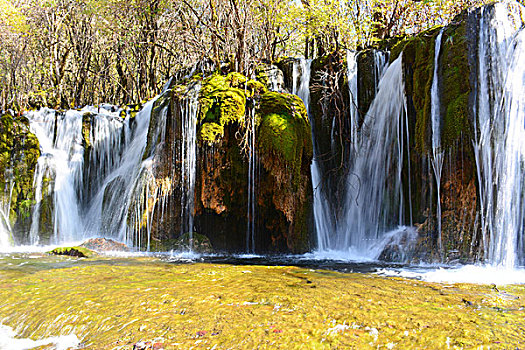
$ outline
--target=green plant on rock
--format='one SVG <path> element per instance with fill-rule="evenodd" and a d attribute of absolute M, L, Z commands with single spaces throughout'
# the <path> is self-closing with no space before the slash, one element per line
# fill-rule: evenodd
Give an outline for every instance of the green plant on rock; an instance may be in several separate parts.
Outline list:
<path fill-rule="evenodd" d="M 470 74 L 468 58 L 468 46 L 465 19 L 456 26 L 449 26 L 444 33 L 442 55 L 443 69 L 442 82 L 443 90 L 441 100 L 444 111 L 444 115 L 442 131 L 442 141 L 443 147 L 455 147 L 461 136 L 470 134 L 469 111 L 469 96 L 471 91 L 469 78 Z"/>
<path fill-rule="evenodd" d="M 200 141 L 211 145 L 219 141 L 224 134 L 224 126 L 237 123 L 243 127 L 245 123 L 246 105 L 247 99 L 266 92 L 266 87 L 258 81 L 250 80 L 238 72 L 233 72 L 225 76 L 217 74 L 210 77 L 204 80 L 202 86 L 200 93 L 199 100 L 200 109 L 198 119 L 200 126 L 198 133 Z"/>
<path fill-rule="evenodd" d="M 259 138 L 258 143 L 259 149 L 263 154 L 277 158 L 279 162 L 291 168 L 294 173 L 300 172 L 301 162 L 303 154 L 311 156 L 312 149 L 311 144 L 311 133 L 310 124 L 306 113 L 306 109 L 301 99 L 295 95 L 272 92 L 268 92 L 262 96 L 258 109 L 258 113 L 261 119 L 259 130 Z"/>
<path fill-rule="evenodd" d="M 10 206 L 11 210 L 8 214 L 12 223 L 23 221 L 29 217 L 34 197 L 33 182 L 34 171 L 40 154 L 40 149 L 38 140 L 35 135 L 29 131 L 29 122 L 25 117 L 15 116 L 7 113 L 0 116 L 0 199 L 5 202 L 10 202 Z"/>
<path fill-rule="evenodd" d="M 88 248 L 76 246 L 77 247 L 59 247 L 47 252 L 47 253 L 51 255 L 68 256 L 83 258 L 87 258 L 96 256 L 96 253 Z"/>

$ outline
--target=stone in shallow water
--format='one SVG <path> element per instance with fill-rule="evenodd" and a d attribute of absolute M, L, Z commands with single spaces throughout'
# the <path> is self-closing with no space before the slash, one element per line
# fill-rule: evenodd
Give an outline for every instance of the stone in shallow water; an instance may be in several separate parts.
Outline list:
<path fill-rule="evenodd" d="M 123 243 L 117 242 L 111 239 L 101 238 L 96 238 L 92 239 L 89 239 L 80 246 L 82 247 L 99 252 L 116 251 L 127 252 L 131 249 Z"/>
<path fill-rule="evenodd" d="M 76 257 L 80 257 L 87 258 L 96 255 L 93 251 L 84 247 L 58 247 L 48 252 L 48 254 L 57 255 L 69 256 Z"/>
<path fill-rule="evenodd" d="M 215 252 L 209 238 L 204 235 L 196 233 L 193 233 L 191 237 L 189 233 L 186 233 L 179 238 L 175 243 L 175 251 L 188 251 L 190 250 L 197 253 L 202 254 L 210 254 Z"/>

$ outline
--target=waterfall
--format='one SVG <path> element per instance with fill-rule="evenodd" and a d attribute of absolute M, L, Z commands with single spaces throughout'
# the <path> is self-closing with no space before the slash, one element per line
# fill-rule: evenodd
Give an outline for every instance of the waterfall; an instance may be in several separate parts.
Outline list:
<path fill-rule="evenodd" d="M 0 208 L 0 251 L 4 248 L 5 248 L 11 245 L 10 243 L 11 239 L 10 240 L 11 234 L 11 229 L 9 224 L 8 213 L 3 210 L 3 208 Z"/>
<path fill-rule="evenodd" d="M 181 134 L 183 138 L 180 152 L 182 164 L 181 171 L 182 186 L 181 207 L 182 208 L 181 215 L 182 223 L 181 230 L 181 234 L 189 233 L 190 245 L 190 250 L 193 245 L 191 242 L 193 238 L 194 207 L 195 201 L 196 160 L 197 158 L 197 126 L 199 105 L 198 101 L 201 85 L 199 84 L 190 88 L 186 97 L 181 104 Z"/>
<path fill-rule="evenodd" d="M 328 200 L 324 194 L 321 173 L 318 161 L 318 152 L 315 141 L 315 121 L 310 121 L 312 131 L 313 149 L 313 158 L 311 166 L 312 183 L 314 191 L 314 201 L 313 206 L 316 236 L 317 234 L 318 249 L 323 250 L 327 248 L 329 234 L 334 231 L 335 223 L 335 219 L 331 212 Z M 302 58 L 294 63 L 294 75 L 293 79 L 294 89 L 294 93 L 303 100 L 309 117 L 310 89 L 311 67 L 312 61 Z M 297 84 L 299 67 L 301 72 L 299 86 L 297 90 Z"/>
<path fill-rule="evenodd" d="M 78 240 L 91 236 L 106 236 L 129 242 L 125 233 L 127 211 L 131 193 L 140 169 L 140 164 L 145 147 L 151 108 L 154 101 L 150 101 L 136 116 L 131 124 L 130 118 L 122 119 L 114 107 L 86 107 L 80 111 L 70 110 L 64 113 L 44 108 L 27 114 L 33 132 L 40 142 L 41 154 L 35 172 L 34 183 L 36 202 L 33 211 L 30 238 L 30 243 L 39 244 L 41 208 L 44 193 L 53 193 L 53 230 L 50 240 L 51 244 Z M 84 153 L 89 151 L 89 158 Z"/>
<path fill-rule="evenodd" d="M 248 186 L 247 225 L 246 248 L 246 253 L 254 253 L 255 251 L 256 217 L 256 201 L 257 185 L 256 177 L 257 169 L 256 134 L 256 120 L 255 109 L 252 108 L 246 111 L 247 123 L 247 143 L 246 147 L 248 154 Z"/>
<path fill-rule="evenodd" d="M 5 198 L 5 201 L 0 199 L 0 252 L 5 248 L 9 247 L 12 243 L 12 231 L 10 223 L 9 215 L 11 208 L 10 209 L 13 187 L 14 189 L 14 182 L 9 180 L 8 186 L 9 190 L 5 192 L 9 193 L 9 197 Z M 8 176 L 5 177 L 8 178 Z"/>
<path fill-rule="evenodd" d="M 441 44 L 443 32 L 442 28 L 436 37 L 435 44 L 434 64 L 433 79 L 431 89 L 431 115 L 432 137 L 432 151 L 431 162 L 435 177 L 437 189 L 437 208 L 436 213 L 438 237 L 438 245 L 440 254 L 443 255 L 442 234 L 441 201 L 441 178 L 444 154 L 441 148 L 441 116 L 438 78 L 439 58 L 441 50 Z"/>
<path fill-rule="evenodd" d="M 509 11 L 507 7 L 522 5 L 496 4 L 481 10 L 478 50 L 478 80 L 477 103 L 475 107 L 475 136 L 473 141 L 479 182 L 481 217 L 481 227 L 484 243 L 485 258 L 494 265 L 510 268 L 523 264 L 525 255 L 524 250 L 525 198 L 524 194 L 525 160 L 525 134 L 524 125 L 525 107 L 523 103 L 525 96 L 524 82 L 525 78 L 525 31 L 521 29 L 523 22 L 520 17 L 521 7 L 516 11 Z"/>
<path fill-rule="evenodd" d="M 359 80 L 358 67 L 358 63 L 359 53 L 351 50 L 347 50 L 347 75 L 350 101 L 349 102 L 350 137 L 352 144 L 352 150 L 355 151 L 359 136 L 360 121 L 359 120 L 359 113 L 358 84 Z M 385 71 L 389 54 L 390 53 L 378 50 L 373 50 L 373 64 L 374 92 L 377 93 L 379 82 Z"/>
<path fill-rule="evenodd" d="M 358 138 L 359 121 L 358 98 L 358 72 L 357 55 L 355 51 L 347 50 L 347 75 L 349 92 L 350 100 L 349 112 L 350 124 L 350 131 L 351 143 L 355 146 L 357 142 Z"/>
<path fill-rule="evenodd" d="M 390 55 L 389 52 L 382 51 L 378 50 L 374 50 L 374 72 L 375 84 L 376 92 L 379 87 L 379 83 L 385 72 L 386 66 L 387 68 L 387 63 Z"/>
<path fill-rule="evenodd" d="M 333 205 L 343 206 L 343 217 L 336 221 L 331 211 L 327 200 L 319 189 L 320 179 L 319 168 L 316 161 L 315 132 L 314 127 L 311 134 L 314 139 L 314 160 L 312 164 L 312 179 L 314 187 L 314 216 L 318 241 L 319 252 L 337 251 L 346 255 L 350 252 L 358 252 L 359 257 L 376 258 L 381 251 L 378 246 L 382 242 L 393 242 L 393 236 L 398 231 L 406 235 L 407 229 L 403 227 L 392 231 L 405 220 L 402 175 L 404 157 L 410 158 L 408 147 L 408 127 L 401 56 L 388 67 L 386 63 L 388 54 L 374 50 L 374 75 L 376 96 L 362 122 L 359 122 L 358 105 L 358 80 L 357 55 L 351 51 L 347 51 L 347 72 L 350 97 L 350 118 L 352 145 L 349 162 L 350 168 L 346 179 L 347 187 L 347 197 L 345 203 Z M 307 68 L 301 77 L 301 88 L 304 82 L 309 81 L 309 69 Z M 309 97 L 300 88 L 297 93 L 307 104 Z M 383 238 L 384 232 L 388 232 L 388 239 Z M 410 164 L 406 165 L 410 174 Z M 411 218 L 411 208 L 409 214 Z"/>
<path fill-rule="evenodd" d="M 348 196 L 345 205 L 345 219 L 338 227 L 335 237 L 331 237 L 328 248 L 335 250 L 356 249 L 361 252 L 366 252 L 380 240 L 382 234 L 392 228 L 403 223 L 404 217 L 404 203 L 402 183 L 401 179 L 406 138 L 408 145 L 408 134 L 406 128 L 406 106 L 402 67 L 402 58 L 401 56 L 389 66 L 379 82 L 377 94 L 365 117 L 357 144 L 355 158 L 351 160 L 348 182 Z"/>
<path fill-rule="evenodd" d="M 56 111 L 45 108 L 36 112 L 29 112 L 27 116 L 31 123 L 31 130 L 37 137 L 40 143 L 41 153 L 35 173 L 35 185 L 37 197 L 33 217 L 38 220 L 40 216 L 40 206 L 45 177 L 51 176 L 54 180 L 53 197 L 54 214 L 53 221 L 53 231 L 50 240 L 53 244 L 62 241 L 73 241 L 82 231 L 82 222 L 80 216 L 80 202 L 76 192 L 82 183 L 84 155 L 84 149 L 82 145 L 82 112 L 71 110 L 64 113 L 57 113 Z M 32 244 L 38 243 L 39 237 L 37 231 L 38 227 L 36 223 L 31 228 L 30 239 Z"/>
<path fill-rule="evenodd" d="M 141 111 L 135 116 L 133 129 L 127 131 L 130 140 L 122 150 L 122 157 L 115 168 L 106 175 L 100 187 L 88 205 L 85 234 L 82 238 L 92 236 L 101 236 L 112 237 L 133 246 L 142 246 L 140 231 L 135 229 L 132 218 L 128 225 L 128 216 L 135 199 L 140 198 L 142 176 L 144 172 L 145 165 L 142 159 L 145 150 L 152 109 L 157 97 L 144 105 Z"/>

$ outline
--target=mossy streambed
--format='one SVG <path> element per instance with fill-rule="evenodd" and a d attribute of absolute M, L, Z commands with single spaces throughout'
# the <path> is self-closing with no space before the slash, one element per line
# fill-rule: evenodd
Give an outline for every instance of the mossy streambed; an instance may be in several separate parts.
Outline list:
<path fill-rule="evenodd" d="M 17 330 L 19 336 L 37 339 L 74 333 L 82 342 L 81 349 L 130 349 L 142 339 L 165 349 L 351 349 L 469 348 L 512 349 L 525 347 L 525 286 L 502 286 L 457 284 L 453 285 L 430 283 L 398 278 L 389 278 L 366 273 L 346 273 L 289 266 L 270 266 L 167 262 L 154 258 L 122 258 L 100 257 L 87 259 L 34 255 L 0 256 L 0 322 Z"/>

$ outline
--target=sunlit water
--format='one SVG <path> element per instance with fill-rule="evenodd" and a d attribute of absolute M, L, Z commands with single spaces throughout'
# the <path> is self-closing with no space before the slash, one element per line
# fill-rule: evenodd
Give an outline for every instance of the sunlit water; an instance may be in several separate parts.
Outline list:
<path fill-rule="evenodd" d="M 25 338 L 19 338 L 14 330 L 10 327 L 0 324 L 0 350 L 21 350 L 32 349 L 43 346 L 48 346 L 53 345 L 53 349 L 60 350 L 64 350 L 79 347 L 80 342 L 76 335 L 72 334 L 63 336 L 50 337 L 38 340 L 34 340 Z"/>
<path fill-rule="evenodd" d="M 89 259 L 51 256 L 45 253 L 57 246 L 18 246 L 6 251 L 0 252 L 0 273 L 8 271 L 16 271 L 22 273 L 32 273 L 42 270 L 62 268 L 85 265 L 114 264 L 142 264 L 134 258 L 151 258 L 160 262 L 178 264 L 201 263 L 237 265 L 285 266 L 295 266 L 317 270 L 327 270 L 345 273 L 372 273 L 389 277 L 399 277 L 439 283 L 468 283 L 494 285 L 517 284 L 525 284 L 525 267 L 505 268 L 479 264 L 478 265 L 412 264 L 393 262 L 386 262 L 371 258 L 369 254 L 363 254 L 356 250 L 341 251 L 331 250 L 294 255 L 225 254 L 227 253 L 203 254 L 187 251 L 148 252 L 130 251 L 132 252 L 112 251 L 100 253 L 100 259 Z M 81 242 L 72 242 L 69 246 L 77 245 Z"/>

